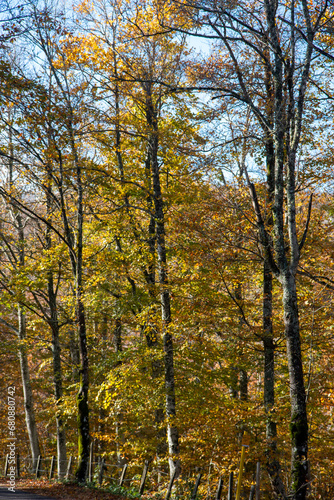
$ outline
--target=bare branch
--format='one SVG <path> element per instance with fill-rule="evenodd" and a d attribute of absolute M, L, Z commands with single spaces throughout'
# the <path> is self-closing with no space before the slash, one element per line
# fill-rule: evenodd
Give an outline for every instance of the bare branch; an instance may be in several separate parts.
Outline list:
<path fill-rule="evenodd" d="M 300 243 L 299 246 L 299 250 L 300 252 L 305 243 L 308 231 L 311 214 L 312 206 L 313 193 L 312 193 L 309 200 L 308 209 L 307 219 L 304 232 Z"/>

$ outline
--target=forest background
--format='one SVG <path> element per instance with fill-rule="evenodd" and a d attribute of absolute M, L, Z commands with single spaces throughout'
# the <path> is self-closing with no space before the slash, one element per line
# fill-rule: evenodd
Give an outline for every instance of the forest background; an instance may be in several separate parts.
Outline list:
<path fill-rule="evenodd" d="M 324 498 L 323 485 L 333 485 L 333 266 L 333 5 L 328 1 L 196 2 L 85 0 L 76 4 L 29 1 L 21 5 L 1 3 L 0 116 L 0 204 L 1 412 L 6 420 L 8 388 L 15 386 L 20 454 L 36 458 L 57 452 L 59 477 L 64 477 L 68 454 L 78 455 L 77 480 L 85 482 L 91 440 L 100 455 L 112 455 L 117 463 L 148 459 L 161 466 L 168 463 L 171 476 L 176 479 L 199 464 L 210 464 L 217 477 L 238 468 L 240 444 L 245 436 L 250 446 L 245 469 L 253 470 L 258 459 L 263 465 L 268 498 Z M 2 447 L 8 439 L 8 428 L 0 427 Z"/>

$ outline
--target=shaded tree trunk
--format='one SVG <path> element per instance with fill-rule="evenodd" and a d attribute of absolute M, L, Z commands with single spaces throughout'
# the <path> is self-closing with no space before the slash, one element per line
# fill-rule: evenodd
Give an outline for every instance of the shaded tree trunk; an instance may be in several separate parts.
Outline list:
<path fill-rule="evenodd" d="M 53 281 L 52 276 L 49 276 L 48 285 L 49 298 L 51 317 L 50 321 L 52 333 L 53 372 L 54 384 L 54 394 L 57 407 L 61 401 L 63 394 L 61 360 L 61 351 L 59 337 L 59 327 L 57 315 L 57 310 L 55 302 L 55 298 L 53 288 Z M 63 478 L 66 474 L 67 461 L 66 442 L 66 437 L 61 410 L 57 410 L 56 418 L 57 436 L 57 451 L 58 473 L 58 478 Z"/>
<path fill-rule="evenodd" d="M 76 338 L 76 334 L 75 329 L 71 327 L 68 332 L 69 339 L 67 347 L 68 347 L 71 362 L 72 370 L 72 379 L 74 383 L 78 383 L 79 381 L 79 372 L 80 356 L 77 339 Z"/>
<path fill-rule="evenodd" d="M 277 23 L 278 5 L 272 0 L 265 0 L 264 4 L 268 28 L 268 34 L 273 55 L 272 79 L 274 92 L 273 107 L 274 124 L 273 128 L 275 163 L 274 186 L 274 201 L 272 207 L 274 235 L 274 248 L 276 256 L 276 264 L 271 266 L 282 286 L 285 330 L 289 371 L 291 414 L 290 426 L 292 451 L 291 464 L 291 495 L 294 500 L 305 500 L 308 486 L 308 428 L 306 406 L 306 396 L 304 383 L 296 286 L 296 273 L 300 258 L 300 251 L 305 241 L 307 225 L 300 245 L 297 236 L 295 198 L 296 154 L 299 145 L 305 97 L 313 48 L 313 40 L 315 32 L 311 24 L 310 15 L 306 1 L 302 0 L 303 12 L 307 33 L 307 42 L 300 81 L 295 101 L 294 75 L 296 47 L 294 2 L 290 7 L 291 25 L 290 41 L 291 45 L 291 57 L 285 66 Z M 289 255 L 286 251 L 284 220 L 284 212 L 287 216 L 287 228 L 289 244 Z M 288 93 L 286 100 L 283 90 L 284 69 Z"/>
<path fill-rule="evenodd" d="M 162 324 L 163 345 L 164 353 L 166 407 L 167 427 L 167 439 L 168 443 L 170 476 L 177 478 L 180 474 L 181 470 L 181 466 L 179 458 L 179 445 L 178 430 L 174 422 L 176 413 L 175 386 L 173 352 L 173 339 L 170 328 L 171 323 L 170 295 L 167 270 L 167 262 L 165 238 L 165 224 L 158 158 L 158 149 L 159 143 L 158 132 L 157 111 L 154 106 L 152 98 L 152 83 L 148 82 L 145 89 L 147 98 L 146 105 L 146 115 L 149 128 L 149 136 L 148 145 L 151 157 L 152 182 L 154 203 L 154 209 L 156 229 L 156 242 L 158 262 L 158 277 L 159 281 Z"/>
<path fill-rule="evenodd" d="M 90 447 L 89 418 L 88 395 L 89 384 L 88 371 L 88 358 L 85 315 L 84 305 L 82 299 L 82 214 L 79 209 L 78 219 L 79 239 L 78 247 L 76 286 L 76 309 L 79 338 L 80 366 L 80 373 L 79 388 L 77 396 L 77 402 L 78 414 L 77 418 L 78 430 L 78 450 L 79 460 L 78 467 L 76 471 L 76 477 L 79 482 L 86 482 L 87 468 L 89 459 Z"/>
<path fill-rule="evenodd" d="M 286 499 L 285 488 L 281 476 L 281 468 L 278 457 L 277 442 L 277 425 L 272 411 L 275 403 L 275 347 L 273 334 L 272 313 L 272 273 L 268 263 L 264 260 L 263 275 L 263 338 L 264 360 L 264 404 L 266 415 L 266 430 L 267 450 L 266 448 L 267 469 L 275 497 L 281 500 Z"/>
<path fill-rule="evenodd" d="M 285 489 L 281 474 L 281 467 L 278 456 L 277 441 L 277 425 L 274 416 L 272 412 L 275 404 L 275 347 L 273 327 L 273 273 L 267 256 L 266 255 L 263 264 L 263 332 L 264 368 L 264 404 L 266 415 L 266 465 L 271 484 L 275 497 L 281 500 L 286 500 L 286 494 Z M 265 83 L 267 99 L 267 118 L 268 128 L 264 128 L 267 178 L 267 186 L 266 201 L 269 208 L 267 220 L 267 224 L 272 230 L 273 224 L 273 216 L 271 210 L 274 197 L 275 187 L 275 149 L 273 137 L 274 117 L 273 94 L 274 91 L 272 78 L 268 66 L 265 66 Z M 269 61 L 270 55 L 268 47 L 266 53 Z"/>
<path fill-rule="evenodd" d="M 118 411 L 115 416 L 116 441 L 116 448 L 117 462 L 119 466 L 123 466 L 127 460 L 122 456 L 121 451 L 120 443 L 124 443 L 124 432 L 122 428 L 122 412 L 117 403 L 116 403 L 118 407 Z M 114 328 L 112 334 L 112 342 L 114 347 L 114 351 L 116 354 L 122 352 L 122 337 L 121 339 L 122 331 L 122 323 L 121 318 L 116 318 Z"/>
<path fill-rule="evenodd" d="M 48 273 L 48 282 L 47 286 L 48 294 L 48 303 L 50 311 L 50 315 L 47 319 L 51 328 L 52 336 L 53 373 L 54 391 L 56 406 L 59 407 L 63 394 L 62 374 L 61 365 L 61 349 L 59 335 L 60 331 L 58 319 L 57 296 L 57 292 L 55 293 L 53 272 L 51 269 Z M 57 462 L 58 478 L 62 478 L 66 476 L 67 466 L 66 437 L 61 409 L 57 409 L 56 418 L 57 440 Z M 52 174 L 51 167 L 49 167 L 48 176 L 47 209 L 48 217 L 52 212 L 52 201 L 51 197 L 52 187 Z M 46 233 L 46 249 L 51 252 L 52 246 L 51 229 L 47 226 Z"/>
<path fill-rule="evenodd" d="M 244 401 L 247 401 L 248 397 L 248 377 L 247 373 L 245 369 L 241 369 L 239 372 L 239 383 L 240 395 L 240 399 Z"/>
<path fill-rule="evenodd" d="M 119 353 L 122 352 L 122 323 L 121 318 L 116 318 L 115 323 L 112 340 L 114 348 L 115 353 Z"/>
<path fill-rule="evenodd" d="M 287 347 L 290 386 L 291 418 L 290 428 L 292 447 L 292 467 L 291 472 L 292 478 L 292 482 L 291 486 L 295 496 L 296 500 L 304 500 L 306 497 L 306 492 L 308 481 L 308 423 L 306 407 L 306 395 L 304 383 L 302 360 L 300 340 L 297 296 L 295 278 L 289 270 L 283 277 L 282 281 L 283 291 L 284 318 Z"/>

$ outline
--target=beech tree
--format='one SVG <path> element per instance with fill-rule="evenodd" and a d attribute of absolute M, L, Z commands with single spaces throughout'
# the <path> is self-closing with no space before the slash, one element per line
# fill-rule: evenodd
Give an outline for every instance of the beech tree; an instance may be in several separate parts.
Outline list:
<path fill-rule="evenodd" d="M 34 165 L 26 165 L 26 173 L 47 195 L 45 212 L 32 210 L 25 201 L 19 204 L 18 210 L 36 219 L 46 227 L 46 246 L 50 249 L 52 232 L 67 246 L 73 276 L 73 280 L 76 297 L 76 310 L 81 367 L 80 372 L 80 385 L 77 397 L 78 418 L 79 460 L 77 475 L 80 482 L 85 482 L 89 452 L 88 383 L 88 362 L 84 305 L 82 300 L 83 202 L 83 166 L 85 159 L 80 157 L 76 129 L 79 122 L 75 114 L 72 101 L 80 88 L 74 88 L 67 74 L 68 68 L 50 37 L 53 28 L 63 35 L 67 32 L 47 10 L 40 11 L 32 7 L 31 15 L 34 21 L 34 27 L 28 35 L 30 49 L 36 47 L 44 56 L 46 63 L 42 68 L 42 80 L 47 86 L 30 83 L 40 99 L 40 109 L 35 110 L 33 105 L 24 106 L 25 118 L 30 125 L 23 133 L 17 128 L 15 132 L 26 156 L 33 155 Z M 58 402 L 62 394 L 60 369 L 59 328 L 56 310 L 53 276 L 49 272 L 48 289 L 48 298 L 50 309 L 49 323 L 53 333 L 55 384 L 55 394 Z M 76 220 L 67 212 L 66 195 L 72 180 L 76 197 Z M 60 433 L 60 453 L 57 458 L 62 462 L 58 473 L 63 474 L 66 461 L 65 441 L 62 437 L 62 424 L 59 420 L 58 429 Z M 60 220 L 50 217 L 56 208 Z M 64 181 L 64 168 L 72 173 Z M 38 150 L 29 142 L 38 143 L 43 147 Z M 8 198 L 17 201 L 12 193 L 7 191 Z M 59 95 L 64 101 L 60 104 Z M 43 73 L 46 67 L 48 74 Z M 24 171 L 24 163 L 20 161 L 22 166 Z M 42 179 L 46 178 L 45 185 Z"/>
<path fill-rule="evenodd" d="M 96 84 L 106 103 L 113 102 L 113 108 L 108 108 L 109 116 L 102 110 L 104 120 L 111 124 L 113 132 L 111 139 L 103 133 L 97 134 L 97 140 L 102 142 L 107 158 L 111 156 L 105 145 L 116 150 L 112 157 L 116 164 L 118 176 L 110 172 L 112 181 L 118 183 L 121 189 L 120 207 L 129 221 L 129 226 L 139 247 L 140 255 L 149 255 L 149 261 L 142 270 L 148 291 L 150 306 L 156 309 L 159 303 L 161 308 L 161 335 L 164 353 L 165 395 L 165 410 L 167 422 L 167 438 L 169 449 L 170 474 L 178 477 L 180 473 L 178 431 L 174 422 L 176 413 L 172 325 L 166 242 L 166 229 L 165 214 L 168 192 L 168 175 L 173 175 L 173 165 L 169 166 L 164 157 L 170 146 L 160 130 L 168 119 L 168 114 L 163 109 L 173 105 L 173 94 L 170 89 L 180 80 L 185 40 L 177 41 L 172 36 L 164 37 L 152 36 L 158 28 L 155 6 L 143 5 L 143 10 L 138 11 L 114 2 L 96 2 L 100 17 L 94 18 L 90 8 L 83 5 L 82 10 L 86 17 L 87 25 L 94 37 L 81 41 L 91 52 L 91 60 L 83 53 L 77 60 L 88 73 L 94 68 Z M 134 152 L 134 157 L 141 162 L 140 169 L 134 168 L 133 159 L 127 157 L 127 149 L 132 141 L 141 152 L 140 156 Z M 145 333 L 149 347 L 158 347 L 158 335 L 149 333 L 148 328 Z M 147 221 L 147 230 L 138 220 L 136 210 L 141 210 Z M 164 411 L 159 407 L 155 412 L 156 424 L 161 425 Z M 156 364 L 152 368 L 152 377 L 156 379 L 161 371 Z M 165 196 L 162 184 L 163 175 L 167 175 L 167 187 Z M 94 49 L 96 45 L 101 54 L 99 61 L 95 60 Z M 121 102 L 122 98 L 126 100 L 128 109 L 132 109 L 132 113 L 126 112 Z M 120 252 L 124 238 L 115 237 Z M 136 296 L 136 282 L 128 277 Z M 163 77 L 169 82 L 167 88 L 161 81 Z M 142 304 L 137 307 L 142 314 L 144 308 Z M 143 243 L 143 232 L 145 236 L 146 249 Z M 131 142 L 129 135 L 135 136 Z"/>
<path fill-rule="evenodd" d="M 197 26 L 210 30 L 211 35 L 203 34 L 216 40 L 224 50 L 224 61 L 228 65 L 229 80 L 223 77 L 221 82 L 215 74 L 214 84 L 200 87 L 204 90 L 213 90 L 245 104 L 250 109 L 268 135 L 267 150 L 273 159 L 269 163 L 269 195 L 273 199 L 270 207 L 273 232 L 269 229 L 260 205 L 254 183 L 247 177 L 266 265 L 281 283 L 290 383 L 292 457 L 291 462 L 291 492 L 294 499 L 305 499 L 309 480 L 308 449 L 308 429 L 305 388 L 302 361 L 296 280 L 296 274 L 307 233 L 311 208 L 310 200 L 306 224 L 302 235 L 298 238 L 298 229 L 296 215 L 296 178 L 297 158 L 302 128 L 307 88 L 311 76 L 315 37 L 322 23 L 327 20 L 330 14 L 327 2 L 309 6 L 305 0 L 298 4 L 293 3 L 282 10 L 280 4 L 268 0 L 261 7 L 256 4 L 226 5 L 188 3 L 182 4 L 192 13 L 198 12 L 198 17 L 192 16 Z M 271 95 L 270 102 L 266 98 L 263 105 L 260 80 L 259 91 L 254 84 L 254 76 L 245 70 L 244 61 L 245 54 L 267 75 L 262 84 Z M 268 117 L 267 106 L 272 106 L 272 113 Z M 270 395 L 267 389 L 266 398 Z"/>
<path fill-rule="evenodd" d="M 18 337 L 17 347 L 20 364 L 23 390 L 25 414 L 32 458 L 32 467 L 36 466 L 38 457 L 41 453 L 39 436 L 36 423 L 34 401 L 31 384 L 28 356 L 28 350 L 26 344 L 27 325 L 26 320 L 26 311 L 24 306 L 26 291 L 20 287 L 20 277 L 25 275 L 27 241 L 26 240 L 27 227 L 31 221 L 23 216 L 13 198 L 20 200 L 24 199 L 24 183 L 17 169 L 15 158 L 17 153 L 13 129 L 17 118 L 16 114 L 17 110 L 11 103 L 11 88 L 8 82 L 2 82 L 1 95 L 2 113 L 3 121 L 6 125 L 4 141 L 2 147 L 1 162 L 4 178 L 5 186 L 1 188 L 2 211 L 3 227 L 1 233 L 1 251 L 3 263 L 0 280 L 3 290 L 12 297 L 17 309 L 17 326 L 10 323 L 10 329 L 16 333 Z M 17 94 L 16 82 L 10 81 L 14 83 L 13 94 Z M 11 77 L 7 66 L 7 75 Z M 11 192 L 12 196 L 6 194 Z"/>
<path fill-rule="evenodd" d="M 10 282 L 15 275 L 19 276 L 24 273 L 24 267 L 26 262 L 25 249 L 26 244 L 25 231 L 26 221 L 15 205 L 5 197 L 1 200 L 7 205 L 5 211 L 10 214 L 12 221 L 7 221 L 6 226 L 12 225 L 14 233 L 17 233 L 14 239 L 10 233 L 6 235 L 6 230 L 1 233 L 2 259 L 4 264 L 1 274 L 0 282 L 1 286 L 17 305 L 17 325 L 6 322 L 6 326 L 12 331 L 16 333 L 18 338 L 17 347 L 20 364 L 26 422 L 30 445 L 32 460 L 32 468 L 35 469 L 37 463 L 38 457 L 41 453 L 39 435 L 36 423 L 34 399 L 32 390 L 30 372 L 28 358 L 28 353 L 26 337 L 27 331 L 26 313 L 23 303 L 22 296 L 23 292 L 12 287 Z M 9 176 L 11 185 L 13 181 L 13 165 L 11 165 Z M 11 189 L 13 192 L 13 184 Z"/>

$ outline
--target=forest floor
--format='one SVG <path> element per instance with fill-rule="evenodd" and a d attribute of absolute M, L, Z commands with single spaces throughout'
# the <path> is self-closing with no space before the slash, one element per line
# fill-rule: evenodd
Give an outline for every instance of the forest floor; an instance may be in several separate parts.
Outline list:
<path fill-rule="evenodd" d="M 77 484 L 67 483 L 67 484 L 38 479 L 39 480 L 21 479 L 16 481 L 16 491 L 23 491 L 40 495 L 48 496 L 55 499 L 68 500 L 125 500 L 125 497 L 113 494 L 109 492 L 93 488 L 77 486 Z M 1 484 L 1 486 L 6 486 L 5 484 Z"/>

